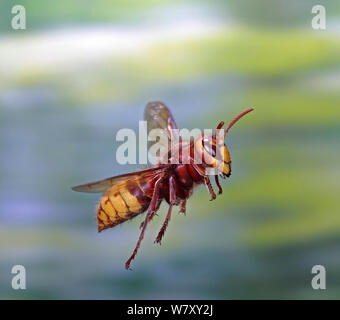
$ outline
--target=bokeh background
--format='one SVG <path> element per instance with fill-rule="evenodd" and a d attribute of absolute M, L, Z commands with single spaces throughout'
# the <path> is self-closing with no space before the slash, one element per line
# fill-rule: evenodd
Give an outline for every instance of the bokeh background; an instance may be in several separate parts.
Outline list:
<path fill-rule="evenodd" d="M 241 299 L 256 298 L 291 299 L 340 298 L 340 219 L 339 204 L 340 170 L 340 12 L 337 1 L 281 0 L 237 1 L 159 0 L 72 0 L 46 1 L 40 0 L 0 1 L 0 298 L 13 299 Z M 139 234 L 140 217 L 101 234 L 97 233 L 94 209 L 100 195 L 73 193 L 71 186 L 131 171 L 137 166 L 118 166 L 115 157 L 115 133 L 121 128 L 137 128 L 147 101 L 161 100 L 170 106 L 179 126 L 190 128 L 215 128 L 220 120 L 228 121 L 248 107 L 255 106 L 256 110 L 234 127 L 226 142 L 232 154 L 233 174 L 229 180 L 223 181 L 224 193 L 211 203 L 204 187 L 198 188 L 188 203 L 187 217 L 174 213 L 161 247 L 152 243 L 165 216 L 166 206 L 162 206 L 159 217 L 153 219 L 131 272 L 124 270 L 124 263 L 133 250 Z M 27 290 L 17 292 L 11 288 L 11 267 L 17 264 L 25 265 L 27 273 Z M 27 31 L 11 30 L 11 8 L 16 3 L 26 7 Z M 314 4 L 324 4 L 327 11 L 327 31 L 313 30 L 311 9 Z M 322 264 L 327 269 L 327 290 L 316 290 L 311 288 L 312 266 Z"/>

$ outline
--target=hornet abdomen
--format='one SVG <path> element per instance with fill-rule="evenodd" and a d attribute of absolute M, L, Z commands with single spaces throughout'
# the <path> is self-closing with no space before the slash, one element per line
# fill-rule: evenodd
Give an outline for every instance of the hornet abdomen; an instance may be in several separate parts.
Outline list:
<path fill-rule="evenodd" d="M 143 178 L 125 181 L 115 184 L 104 193 L 97 208 L 97 218 L 98 230 L 99 232 L 105 229 L 114 227 L 146 211 L 150 203 L 153 193 L 155 183 L 157 176 L 148 180 Z"/>

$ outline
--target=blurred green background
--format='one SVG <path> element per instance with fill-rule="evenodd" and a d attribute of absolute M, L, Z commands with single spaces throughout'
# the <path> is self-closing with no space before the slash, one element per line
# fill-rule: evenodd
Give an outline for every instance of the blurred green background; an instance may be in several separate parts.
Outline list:
<path fill-rule="evenodd" d="M 23 0 L 19 2 L 1 1 L 0 10 L 0 299 L 169 299 L 174 298 L 211 299 L 286 298 L 293 299 L 340 298 L 340 222 L 339 205 L 340 169 L 340 12 L 337 1 L 240 0 L 236 1 L 144 0 L 53 1 Z M 134 248 L 143 216 L 100 234 L 96 232 L 95 207 L 100 195 L 72 193 L 71 186 L 134 170 L 136 166 L 118 166 L 115 157 L 115 133 L 121 128 L 137 128 L 147 101 L 162 100 L 171 108 L 180 128 L 215 128 L 220 120 L 229 121 L 238 113 L 251 106 L 257 108 L 232 130 L 226 141 L 233 159 L 233 173 L 230 179 L 223 181 L 224 193 L 211 203 L 204 187 L 199 187 L 188 203 L 187 217 L 174 213 L 161 248 L 153 243 L 166 213 L 165 204 L 151 224 L 131 272 L 124 270 L 124 263 Z M 314 4 L 324 4 L 327 11 L 327 31 L 317 31 L 311 28 L 311 9 Z M 17 292 L 11 288 L 11 267 L 17 264 L 25 265 L 27 273 L 27 290 Z M 25 5 L 27 17 L 27 31 L 11 30 L 11 9 L 14 4 Z M 311 268 L 319 263 L 327 269 L 327 290 L 313 290 Z"/>

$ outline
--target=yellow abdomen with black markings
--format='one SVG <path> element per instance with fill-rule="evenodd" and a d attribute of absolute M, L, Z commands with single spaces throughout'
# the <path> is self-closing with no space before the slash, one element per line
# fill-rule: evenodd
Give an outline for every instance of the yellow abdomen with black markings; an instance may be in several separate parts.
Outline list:
<path fill-rule="evenodd" d="M 152 181 L 144 181 L 140 180 L 124 181 L 117 184 L 108 189 L 103 195 L 98 206 L 97 213 L 97 218 L 98 230 L 99 232 L 105 229 L 113 227 L 123 222 L 132 218 L 146 210 L 151 200 L 153 188 Z"/>

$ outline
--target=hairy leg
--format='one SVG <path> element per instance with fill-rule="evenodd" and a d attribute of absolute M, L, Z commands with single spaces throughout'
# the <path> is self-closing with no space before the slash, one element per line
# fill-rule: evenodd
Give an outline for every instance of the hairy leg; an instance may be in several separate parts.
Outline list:
<path fill-rule="evenodd" d="M 218 175 L 215 175 L 215 181 L 217 186 L 219 190 L 219 194 L 222 194 L 223 190 L 219 182 Z"/>
<path fill-rule="evenodd" d="M 153 194 L 144 222 L 138 241 L 134 250 L 132 254 L 128 260 L 126 261 L 125 268 L 130 270 L 130 266 L 131 262 L 135 257 L 136 256 L 141 243 L 144 237 L 144 234 L 150 217 L 155 211 L 156 206 L 158 201 L 163 180 L 163 177 L 161 177 L 156 181 Z"/>
<path fill-rule="evenodd" d="M 211 197 L 210 201 L 216 199 L 216 195 L 212 187 L 210 182 L 209 177 L 204 177 L 204 181 L 209 193 L 210 193 Z"/>
<path fill-rule="evenodd" d="M 166 230 L 171 217 L 172 208 L 176 201 L 175 188 L 175 184 L 174 179 L 176 179 L 172 176 L 170 176 L 169 181 L 169 194 L 170 192 L 169 198 L 170 202 L 168 212 L 166 218 L 160 231 L 155 241 L 155 242 L 160 244 Z"/>

